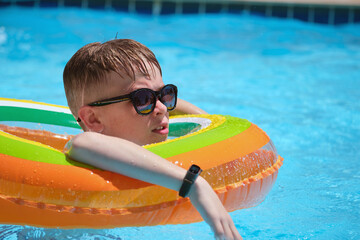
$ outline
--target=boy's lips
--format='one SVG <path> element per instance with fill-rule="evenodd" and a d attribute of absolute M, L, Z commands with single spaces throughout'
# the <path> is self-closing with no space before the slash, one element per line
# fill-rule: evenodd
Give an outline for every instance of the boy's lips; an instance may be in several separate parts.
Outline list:
<path fill-rule="evenodd" d="M 154 129 L 153 128 L 152 132 L 163 135 L 167 135 L 169 132 L 168 124 L 166 123 L 162 123 L 164 124 L 161 124 Z"/>

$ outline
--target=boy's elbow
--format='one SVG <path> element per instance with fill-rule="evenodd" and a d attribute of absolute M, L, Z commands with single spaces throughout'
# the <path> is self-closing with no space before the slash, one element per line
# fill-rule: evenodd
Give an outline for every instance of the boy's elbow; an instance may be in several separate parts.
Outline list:
<path fill-rule="evenodd" d="M 96 153 L 96 149 L 98 145 L 99 139 L 99 135 L 101 135 L 102 134 L 91 132 L 84 132 L 73 137 L 71 141 L 71 145 L 67 151 L 65 151 L 65 153 L 70 159 L 88 164 L 93 165 L 92 159 L 94 155 L 94 149 Z"/>
<path fill-rule="evenodd" d="M 96 142 L 100 134 L 99 133 L 91 132 L 84 132 L 73 137 L 72 140 L 71 150 L 70 153 L 74 151 L 80 150 L 83 149 L 89 149 L 93 147 L 91 146 L 96 146 Z"/>

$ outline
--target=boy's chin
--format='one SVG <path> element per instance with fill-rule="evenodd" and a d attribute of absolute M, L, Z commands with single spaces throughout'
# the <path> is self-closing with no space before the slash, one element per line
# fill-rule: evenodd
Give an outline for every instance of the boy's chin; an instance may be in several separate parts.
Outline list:
<path fill-rule="evenodd" d="M 167 140 L 168 135 L 161 135 L 163 136 L 159 136 L 155 138 L 152 139 L 148 139 L 150 140 L 146 143 L 142 145 L 145 145 L 154 144 L 162 142 Z"/>

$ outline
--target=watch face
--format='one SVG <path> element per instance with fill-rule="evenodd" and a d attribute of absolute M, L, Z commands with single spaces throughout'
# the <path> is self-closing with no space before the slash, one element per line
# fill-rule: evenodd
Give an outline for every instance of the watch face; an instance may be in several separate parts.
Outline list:
<path fill-rule="evenodd" d="M 199 166 L 195 165 L 192 165 L 189 170 L 191 172 L 195 174 L 198 174 L 200 171 L 201 170 Z"/>

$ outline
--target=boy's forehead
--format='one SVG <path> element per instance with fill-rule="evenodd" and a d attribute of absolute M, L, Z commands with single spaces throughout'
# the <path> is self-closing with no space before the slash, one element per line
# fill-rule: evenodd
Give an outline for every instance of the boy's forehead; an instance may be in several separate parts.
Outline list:
<path fill-rule="evenodd" d="M 148 84 L 156 86 L 162 87 L 163 84 L 161 74 L 157 67 L 154 66 L 153 68 L 147 69 L 148 73 L 145 73 L 137 69 L 134 76 L 135 78 L 134 80 L 132 77 L 117 73 L 112 71 L 107 75 L 105 80 L 106 84 L 103 85 L 104 88 L 108 88 L 122 92 L 127 93 L 140 87 L 148 87 Z"/>
<path fill-rule="evenodd" d="M 130 90 L 134 90 L 140 88 L 160 88 L 164 85 L 163 83 L 161 74 L 159 70 L 154 65 L 154 68 L 150 69 L 148 69 L 148 75 L 147 73 L 143 73 L 139 71 L 136 72 L 135 77 L 135 81 L 132 81 L 130 88 Z"/>
<path fill-rule="evenodd" d="M 134 80 L 129 76 L 124 75 L 120 75 L 119 73 L 111 71 L 106 77 L 105 84 L 101 85 L 109 91 L 113 90 L 122 91 L 120 90 L 126 91 L 129 89 L 134 82 Z"/>

